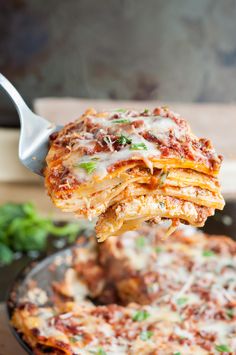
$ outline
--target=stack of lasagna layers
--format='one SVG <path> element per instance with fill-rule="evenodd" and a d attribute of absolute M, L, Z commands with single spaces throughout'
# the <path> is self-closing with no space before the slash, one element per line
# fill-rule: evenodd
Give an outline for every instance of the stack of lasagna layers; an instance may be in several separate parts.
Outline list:
<path fill-rule="evenodd" d="M 217 155 L 210 141 L 204 138 L 198 138 L 192 133 L 188 124 L 182 117 L 165 107 L 160 107 L 153 110 L 146 109 L 141 112 L 119 109 L 107 112 L 98 113 L 91 108 L 75 122 L 67 124 L 62 130 L 51 137 L 51 144 L 47 159 L 47 166 L 45 172 L 46 187 L 54 203 L 65 212 L 74 212 L 77 216 L 89 218 L 98 217 L 96 228 L 98 241 L 102 241 L 112 235 L 119 235 L 125 231 L 138 228 L 143 221 L 157 223 L 167 219 L 172 221 L 169 233 L 181 222 L 195 226 L 203 226 L 208 216 L 213 216 L 215 209 L 222 209 L 224 205 L 217 176 L 220 168 L 222 157 Z"/>

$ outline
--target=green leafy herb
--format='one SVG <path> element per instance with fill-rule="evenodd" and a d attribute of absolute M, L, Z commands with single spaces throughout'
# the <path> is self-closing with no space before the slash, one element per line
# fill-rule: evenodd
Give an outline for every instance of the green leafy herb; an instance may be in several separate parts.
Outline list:
<path fill-rule="evenodd" d="M 83 168 L 85 170 L 86 170 L 87 173 L 90 174 L 96 169 L 96 162 L 92 161 L 88 161 L 90 162 L 84 162 L 79 164 L 78 167 Z"/>
<path fill-rule="evenodd" d="M 173 355 L 181 355 L 181 353 L 180 352 L 177 352 L 173 353 Z"/>
<path fill-rule="evenodd" d="M 179 304 L 177 305 L 182 306 L 186 304 L 188 300 L 188 298 L 186 297 L 181 297 L 176 300 L 176 304 Z"/>
<path fill-rule="evenodd" d="M 131 121 L 127 119 L 116 119 L 111 122 L 118 124 L 124 124 L 132 122 Z"/>
<path fill-rule="evenodd" d="M 132 319 L 134 320 L 132 321 L 143 321 L 147 319 L 150 315 L 146 310 L 139 310 L 141 311 L 137 311 L 134 315 Z"/>
<path fill-rule="evenodd" d="M 14 255 L 13 251 L 6 245 L 1 243 L 0 244 L 0 263 L 3 264 L 9 264 L 13 261 Z"/>
<path fill-rule="evenodd" d="M 162 248 L 158 246 L 156 248 L 155 246 L 155 251 L 156 253 L 160 253 L 163 252 L 163 248 Z"/>
<path fill-rule="evenodd" d="M 133 141 L 129 138 L 123 135 L 121 135 L 117 140 L 118 143 L 122 145 L 129 144 L 133 143 L 131 142 Z"/>
<path fill-rule="evenodd" d="M 221 353 L 226 352 L 232 352 L 232 350 L 226 345 L 216 345 L 215 348 L 217 351 Z"/>
<path fill-rule="evenodd" d="M 61 226 L 55 225 L 50 219 L 39 216 L 33 204 L 29 203 L 20 204 L 8 203 L 0 206 L 0 264 L 8 264 L 13 261 L 15 252 L 43 251 L 46 247 L 49 233 L 53 236 L 67 236 L 70 242 L 74 241 L 78 234 L 80 227 L 78 223 L 72 223 Z"/>
<path fill-rule="evenodd" d="M 210 257 L 215 255 L 214 251 L 210 250 L 204 250 L 202 253 L 203 256 L 206 257 Z"/>
<path fill-rule="evenodd" d="M 234 316 L 234 309 L 233 308 L 229 308 L 227 309 L 226 310 L 226 314 L 228 317 L 228 318 L 232 319 Z"/>
<path fill-rule="evenodd" d="M 149 112 L 149 109 L 145 108 L 147 109 L 144 109 L 143 113 L 146 114 Z"/>
<path fill-rule="evenodd" d="M 137 239 L 136 240 L 136 246 L 139 248 L 143 248 L 146 244 L 146 238 L 141 236 Z"/>
<path fill-rule="evenodd" d="M 168 172 L 162 172 L 159 179 L 159 186 L 162 187 L 165 183 L 166 180 L 168 176 Z"/>
<path fill-rule="evenodd" d="M 148 340 L 153 336 L 153 332 L 151 331 L 142 331 L 140 334 L 140 339 L 144 341 L 147 341 Z"/>
<path fill-rule="evenodd" d="M 147 150 L 147 146 L 143 143 L 139 143 L 137 144 L 132 144 L 130 148 L 132 150 Z"/>

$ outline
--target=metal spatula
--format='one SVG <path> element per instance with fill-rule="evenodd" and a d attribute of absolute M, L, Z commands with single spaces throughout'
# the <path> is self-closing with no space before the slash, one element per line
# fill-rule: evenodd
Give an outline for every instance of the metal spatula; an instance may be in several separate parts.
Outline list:
<path fill-rule="evenodd" d="M 61 126 L 54 125 L 50 122 L 43 118 L 33 113 L 26 104 L 21 96 L 12 84 L 0 73 L 0 85 L 9 96 L 15 105 L 19 115 L 21 127 L 20 137 L 19 144 L 19 158 L 23 165 L 30 170 L 38 175 L 42 175 L 42 172 L 45 165 L 45 158 L 47 154 L 48 150 L 48 145 L 49 137 L 52 133 L 57 131 L 61 129 Z"/>

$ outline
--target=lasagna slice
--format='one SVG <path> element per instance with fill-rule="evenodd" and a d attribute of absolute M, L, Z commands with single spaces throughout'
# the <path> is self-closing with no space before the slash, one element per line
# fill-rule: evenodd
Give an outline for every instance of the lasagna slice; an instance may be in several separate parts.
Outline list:
<path fill-rule="evenodd" d="M 50 148 L 46 160 L 45 179 L 48 192 L 56 206 L 67 212 L 73 212 L 79 217 L 91 218 L 98 217 L 96 229 L 98 241 L 103 241 L 111 235 L 118 235 L 127 230 L 136 229 L 143 221 L 157 223 L 165 219 L 172 221 L 169 233 L 181 222 L 197 226 L 203 226 L 207 217 L 213 215 L 215 209 L 222 209 L 224 205 L 217 176 L 220 168 L 222 157 L 217 155 L 210 141 L 204 138 L 197 138 L 191 131 L 189 126 L 185 120 L 165 107 L 160 107 L 153 110 L 146 109 L 141 112 L 130 110 L 116 110 L 99 113 L 92 109 L 88 110 L 75 122 L 67 124 L 62 130 L 51 137 Z"/>

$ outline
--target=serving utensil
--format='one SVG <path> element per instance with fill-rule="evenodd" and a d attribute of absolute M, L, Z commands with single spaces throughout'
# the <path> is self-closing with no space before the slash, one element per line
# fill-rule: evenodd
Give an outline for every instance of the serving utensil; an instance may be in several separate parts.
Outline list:
<path fill-rule="evenodd" d="M 8 95 L 11 99 L 15 106 L 17 110 L 20 120 L 21 127 L 19 143 L 19 158 L 22 164 L 27 168 L 33 172 L 39 175 L 43 175 L 43 171 L 45 164 L 45 158 L 48 152 L 48 148 L 49 136 L 53 133 L 61 129 L 61 126 L 53 124 L 44 118 L 37 115 L 32 112 L 14 86 L 0 73 L 0 86 Z"/>

